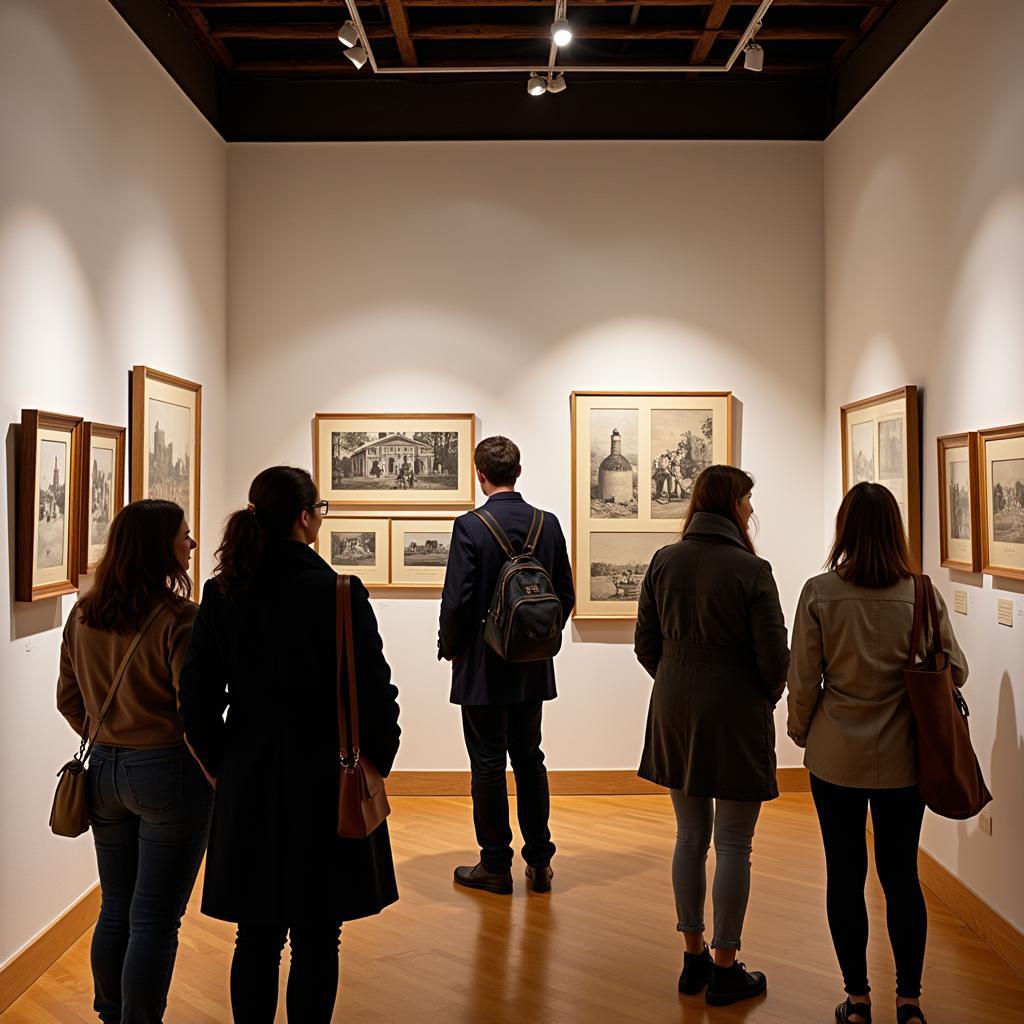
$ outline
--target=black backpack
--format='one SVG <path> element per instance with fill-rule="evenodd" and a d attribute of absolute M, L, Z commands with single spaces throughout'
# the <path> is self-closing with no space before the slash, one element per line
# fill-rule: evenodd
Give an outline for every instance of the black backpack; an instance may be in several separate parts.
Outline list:
<path fill-rule="evenodd" d="M 484 523 L 508 559 L 501 568 L 484 627 L 484 640 L 498 656 L 509 662 L 527 662 L 553 658 L 558 652 L 562 643 L 563 609 L 548 572 L 533 554 L 544 522 L 544 512 L 535 508 L 531 525 L 520 554 L 515 553 L 507 536 L 495 518 L 485 510 L 474 510 L 474 514 Z"/>

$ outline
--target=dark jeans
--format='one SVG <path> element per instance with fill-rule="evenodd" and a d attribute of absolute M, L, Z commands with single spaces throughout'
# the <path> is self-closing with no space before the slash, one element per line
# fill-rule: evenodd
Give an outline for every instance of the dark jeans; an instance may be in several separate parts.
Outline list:
<path fill-rule="evenodd" d="M 333 922 L 309 922 L 300 924 L 238 923 L 230 982 L 232 1013 L 235 1024 L 273 1024 L 278 1002 L 279 970 L 282 951 L 286 938 L 290 938 L 291 960 L 286 997 L 287 1019 L 294 1024 L 329 1024 L 333 1014 L 339 979 L 339 946 L 341 925 Z"/>
<path fill-rule="evenodd" d="M 462 707 L 464 735 L 471 763 L 473 812 L 477 841 L 481 849 L 481 862 L 488 871 L 501 872 L 510 870 L 513 858 L 506 777 L 506 762 L 510 759 L 516 782 L 518 819 L 524 842 L 522 854 L 527 863 L 536 867 L 548 865 L 555 851 L 548 827 L 550 800 L 543 752 L 540 748 L 541 736 L 542 701 L 503 705 Z"/>
<path fill-rule="evenodd" d="M 126 1024 L 153 1024 L 162 1020 L 177 949 L 179 926 L 205 850 L 213 792 L 185 745 L 152 749 L 133 749 L 96 745 L 88 769 L 89 810 L 103 900 L 90 951 L 95 993 L 94 1008 L 102 1021 Z"/>
<path fill-rule="evenodd" d="M 919 998 L 927 931 L 927 912 L 917 873 L 917 858 L 924 806 L 917 787 L 886 789 L 859 789 L 834 785 L 811 775 L 811 789 L 823 836 L 827 868 L 827 910 L 829 925 L 847 993 L 859 995 L 869 992 L 866 957 L 868 922 L 864 893 L 867 872 L 866 813 L 871 804 L 876 870 L 885 895 L 888 932 L 896 965 L 898 997 Z"/>

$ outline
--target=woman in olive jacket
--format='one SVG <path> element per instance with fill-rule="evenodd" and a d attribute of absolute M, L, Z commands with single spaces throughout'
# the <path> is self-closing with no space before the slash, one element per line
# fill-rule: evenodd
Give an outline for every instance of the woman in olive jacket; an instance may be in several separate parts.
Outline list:
<path fill-rule="evenodd" d="M 640 776 L 669 789 L 679 826 L 672 870 L 679 925 L 687 946 L 678 990 L 693 995 L 707 987 L 706 1002 L 722 1006 L 765 990 L 765 976 L 734 962 L 749 893 L 749 861 L 753 834 L 762 801 L 778 797 L 773 710 L 784 688 L 789 656 L 785 624 L 770 564 L 756 555 L 748 531 L 753 483 L 751 476 L 730 466 L 710 466 L 696 480 L 681 540 L 656 552 L 647 572 L 640 596 L 635 638 L 636 657 L 654 679 Z M 715 857 L 713 962 L 704 941 L 705 860 L 714 829 Z"/>
<path fill-rule="evenodd" d="M 336 573 L 308 546 L 317 537 L 324 506 L 308 473 L 291 467 L 273 467 L 257 475 L 250 488 L 248 508 L 229 517 L 214 577 L 206 585 L 181 681 L 180 700 L 186 738 L 217 787 L 202 903 L 203 913 L 239 924 L 230 982 L 233 1018 L 245 1024 L 271 1024 L 277 1005 L 279 960 L 286 937 L 290 935 L 292 954 L 287 994 L 288 1020 L 302 1024 L 326 1024 L 331 1018 L 337 990 L 340 923 L 375 914 L 398 898 L 387 824 L 380 825 L 367 840 L 337 837 L 339 754 L 336 667 Z M 398 706 L 367 591 L 356 579 L 351 583 L 361 751 L 387 776 L 399 745 Z"/>

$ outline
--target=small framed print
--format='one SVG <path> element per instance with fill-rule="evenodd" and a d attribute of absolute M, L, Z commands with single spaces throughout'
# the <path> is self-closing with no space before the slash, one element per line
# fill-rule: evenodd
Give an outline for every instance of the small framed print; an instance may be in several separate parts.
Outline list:
<path fill-rule="evenodd" d="M 940 564 L 945 567 L 973 572 L 981 572 L 980 501 L 977 436 L 976 432 L 961 433 L 937 438 L 940 526 Z"/>
<path fill-rule="evenodd" d="M 917 564 L 921 565 L 919 399 L 917 386 L 908 386 L 841 406 L 842 472 L 844 494 L 859 482 L 881 483 L 894 494 L 900 509 L 911 555 Z"/>
<path fill-rule="evenodd" d="M 472 508 L 475 501 L 475 477 L 473 462 L 475 416 L 470 414 L 373 414 L 317 413 L 314 418 L 314 475 L 320 495 L 335 507 L 375 506 L 389 508 L 443 506 Z"/>
<path fill-rule="evenodd" d="M 441 588 L 444 583 L 454 523 L 454 518 L 408 519 L 393 518 L 391 522 L 391 585 L 397 587 L 418 587 Z"/>
<path fill-rule="evenodd" d="M 1024 424 L 979 431 L 978 435 L 979 471 L 981 510 L 982 572 L 996 576 L 1024 580 Z"/>
<path fill-rule="evenodd" d="M 367 586 L 387 585 L 390 580 L 390 553 L 389 522 L 388 518 L 355 518 L 328 514 L 324 519 L 317 540 L 317 550 L 338 574 L 349 574 L 357 576 Z"/>
<path fill-rule="evenodd" d="M 79 506 L 80 537 L 79 544 L 80 572 L 87 575 L 94 572 L 106 549 L 107 538 L 112 521 L 124 504 L 126 428 L 86 421 L 83 425 L 82 440 L 82 464 L 80 478 L 82 489 Z"/>
<path fill-rule="evenodd" d="M 15 572 L 15 599 L 30 602 L 77 592 L 80 569 L 79 542 L 79 514 L 82 434 L 81 418 L 33 410 L 22 411 L 17 493 L 17 542 Z"/>

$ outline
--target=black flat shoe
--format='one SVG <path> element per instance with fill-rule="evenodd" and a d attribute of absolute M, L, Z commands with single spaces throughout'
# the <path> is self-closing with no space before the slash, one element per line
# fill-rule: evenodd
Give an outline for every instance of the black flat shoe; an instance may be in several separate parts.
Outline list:
<path fill-rule="evenodd" d="M 706 944 L 701 954 L 692 954 L 684 952 L 683 968 L 679 978 L 678 990 L 681 994 L 692 995 L 699 994 L 708 984 L 710 980 L 713 966 L 713 961 Z"/>
<path fill-rule="evenodd" d="M 510 895 L 513 891 L 513 883 L 511 871 L 501 872 L 490 872 L 479 862 L 476 866 L 458 866 L 454 872 L 454 881 L 461 886 L 489 892 L 500 895 Z"/>
<path fill-rule="evenodd" d="M 926 1019 L 923 1012 L 920 1007 L 910 1004 L 905 1004 L 897 1007 L 897 1020 L 898 1024 L 911 1024 L 911 1022 L 917 1021 L 921 1024 L 926 1024 Z"/>
<path fill-rule="evenodd" d="M 526 868 L 526 878 L 533 892 L 540 893 L 550 892 L 552 887 L 553 870 L 549 865 L 539 866 L 532 866 L 528 865 Z"/>
<path fill-rule="evenodd" d="M 861 1017 L 866 1024 L 870 1024 L 871 1020 L 871 1004 L 861 1003 L 853 1003 L 849 998 L 843 1003 L 836 1007 L 835 1015 L 836 1019 L 839 1024 L 846 1024 L 850 1021 L 850 1017 L 855 1015 Z M 853 1022 L 853 1024 L 860 1024 L 860 1022 Z"/>
<path fill-rule="evenodd" d="M 711 978 L 705 993 L 705 1001 L 709 1006 L 723 1006 L 756 996 L 766 991 L 766 976 L 761 972 L 747 972 L 743 963 L 738 962 L 726 969 L 713 964 Z"/>

